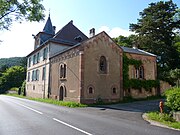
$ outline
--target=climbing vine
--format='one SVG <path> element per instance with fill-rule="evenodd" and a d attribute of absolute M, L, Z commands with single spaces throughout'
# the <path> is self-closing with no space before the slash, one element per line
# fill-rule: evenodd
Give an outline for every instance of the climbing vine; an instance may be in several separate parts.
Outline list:
<path fill-rule="evenodd" d="M 142 64 L 142 62 L 143 61 L 139 60 L 132 59 L 128 58 L 124 53 L 123 58 L 123 88 L 126 89 L 132 88 L 135 89 L 139 89 L 144 88 L 146 90 L 151 90 L 154 86 L 155 88 L 159 86 L 159 81 L 157 80 L 145 80 L 133 79 L 129 79 L 129 75 L 128 73 L 129 69 L 129 65 L 133 65 L 135 68 L 139 68 Z"/>

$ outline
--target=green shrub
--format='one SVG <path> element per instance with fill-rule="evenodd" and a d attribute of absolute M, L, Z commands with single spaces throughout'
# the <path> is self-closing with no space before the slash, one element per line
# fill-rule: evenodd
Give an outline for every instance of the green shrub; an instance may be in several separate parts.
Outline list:
<path fill-rule="evenodd" d="M 171 110 L 176 111 L 180 111 L 180 88 L 174 88 L 170 89 L 165 92 L 166 100 L 165 105 L 169 107 Z"/>
<path fill-rule="evenodd" d="M 162 113 L 162 114 L 158 112 L 149 112 L 148 115 L 149 118 L 153 120 L 161 121 L 162 123 L 162 121 L 175 122 L 175 121 L 171 115 L 171 114 Z"/>
<path fill-rule="evenodd" d="M 21 89 L 21 94 L 24 96 L 26 96 L 26 82 L 25 80 L 22 84 L 21 88 L 20 91 Z"/>
<path fill-rule="evenodd" d="M 10 90 L 14 91 L 18 91 L 18 88 L 16 87 L 11 88 Z"/>

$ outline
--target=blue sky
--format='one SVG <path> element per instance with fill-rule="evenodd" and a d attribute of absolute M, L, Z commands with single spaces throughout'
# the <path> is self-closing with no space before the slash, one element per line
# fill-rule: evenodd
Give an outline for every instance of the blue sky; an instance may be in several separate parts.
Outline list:
<path fill-rule="evenodd" d="M 56 26 L 57 31 L 60 29 L 70 21 L 73 20 L 73 24 L 79 28 L 83 32 L 88 36 L 90 28 L 95 28 L 97 33 L 102 31 L 106 31 L 111 37 L 116 37 L 120 35 L 128 36 L 132 32 L 129 32 L 129 23 L 136 23 L 139 16 L 139 12 L 143 11 L 144 8 L 147 8 L 149 3 L 153 2 L 157 2 L 159 0 L 45 0 L 42 2 L 46 10 L 45 12 L 46 16 L 45 20 L 39 23 L 35 22 L 31 23 L 27 22 L 23 22 L 22 24 L 14 23 L 12 27 L 11 26 L 11 31 L 6 31 L 0 32 L 0 39 L 4 41 L 0 45 L 0 58 L 4 58 L 20 56 L 20 57 L 28 55 L 33 50 L 34 42 L 32 34 L 36 34 L 43 29 L 49 13 L 49 8 L 52 22 L 54 26 Z M 180 0 L 173 0 L 173 2 L 177 4 L 180 8 Z"/>

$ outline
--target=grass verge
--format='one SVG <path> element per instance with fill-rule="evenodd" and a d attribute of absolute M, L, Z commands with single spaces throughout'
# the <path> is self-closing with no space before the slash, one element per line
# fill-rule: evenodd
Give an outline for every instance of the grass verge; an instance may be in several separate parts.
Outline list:
<path fill-rule="evenodd" d="M 180 122 L 175 121 L 170 114 L 164 113 L 162 114 L 158 112 L 148 112 L 147 115 L 148 119 L 156 121 L 161 123 L 162 124 L 167 125 L 165 126 L 171 127 L 176 129 L 180 129 Z"/>
<path fill-rule="evenodd" d="M 45 98 L 47 99 L 37 98 L 32 98 L 16 94 L 9 94 L 11 93 L 5 95 L 12 96 L 22 98 L 23 98 L 36 101 L 47 103 L 56 105 L 61 106 L 66 106 L 72 108 L 83 107 L 87 107 L 87 105 L 74 102 L 60 101 L 52 99 L 49 99 Z"/>

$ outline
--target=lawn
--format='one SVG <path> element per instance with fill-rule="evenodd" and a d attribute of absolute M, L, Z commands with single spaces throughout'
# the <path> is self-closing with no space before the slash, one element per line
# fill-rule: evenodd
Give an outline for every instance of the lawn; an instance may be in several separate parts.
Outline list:
<path fill-rule="evenodd" d="M 19 97 L 19 98 L 23 98 L 36 101 L 47 103 L 56 105 L 61 106 L 66 106 L 71 108 L 82 107 L 87 107 L 87 105 L 74 102 L 61 101 L 52 99 L 45 98 L 47 99 L 37 98 L 32 98 L 16 94 L 9 94 L 11 93 L 5 95 Z"/>
<path fill-rule="evenodd" d="M 176 129 L 180 129 L 180 122 L 175 121 L 170 114 L 164 113 L 160 114 L 162 113 L 156 112 L 151 112 L 147 113 L 147 115 L 148 119 L 160 122 L 160 123 L 169 127 L 175 128 Z"/>

